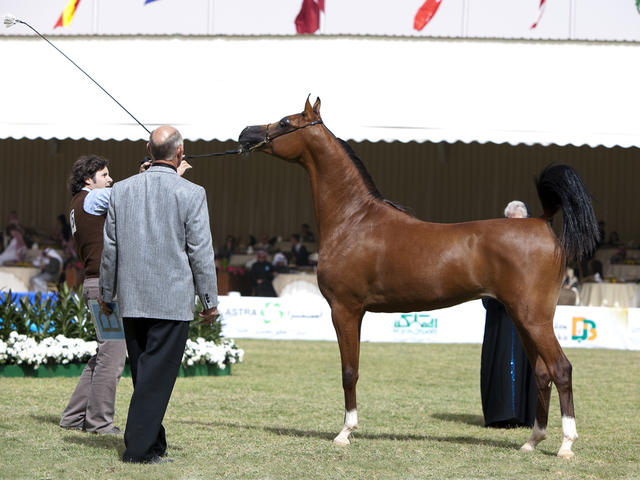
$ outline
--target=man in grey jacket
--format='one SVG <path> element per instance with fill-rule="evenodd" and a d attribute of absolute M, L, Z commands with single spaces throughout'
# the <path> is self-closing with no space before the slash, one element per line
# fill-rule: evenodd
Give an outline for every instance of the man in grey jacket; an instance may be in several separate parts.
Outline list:
<path fill-rule="evenodd" d="M 146 463 L 161 463 L 167 461 L 165 432 L 162 422 L 179 369 L 188 334 L 189 321 L 193 319 L 196 289 L 204 308 L 199 317 L 208 322 L 217 319 L 217 281 L 205 189 L 178 176 L 176 170 L 183 158 L 183 144 L 181 134 L 173 127 L 163 125 L 152 132 L 147 148 L 154 162 L 146 173 L 136 175 L 113 185 L 104 232 L 104 244 L 100 269 L 101 308 L 109 314 L 108 304 L 117 293 L 131 367 L 134 390 L 130 403 L 124 439 L 126 448 L 122 461 Z"/>

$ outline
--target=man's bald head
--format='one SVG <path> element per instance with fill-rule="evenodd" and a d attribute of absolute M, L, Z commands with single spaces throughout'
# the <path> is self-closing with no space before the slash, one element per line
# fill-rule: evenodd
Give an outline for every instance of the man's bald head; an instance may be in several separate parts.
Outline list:
<path fill-rule="evenodd" d="M 161 126 L 151 132 L 148 148 L 149 152 L 154 160 L 174 161 L 179 148 L 183 146 L 183 140 L 181 134 L 176 128 L 169 126 Z M 180 159 L 178 159 L 179 164 Z"/>

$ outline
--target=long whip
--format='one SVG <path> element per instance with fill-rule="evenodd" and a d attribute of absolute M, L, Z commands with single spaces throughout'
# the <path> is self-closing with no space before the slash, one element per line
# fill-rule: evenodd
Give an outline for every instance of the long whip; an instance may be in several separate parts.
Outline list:
<path fill-rule="evenodd" d="M 113 96 L 104 88 L 90 75 L 68 56 L 48 39 L 28 23 L 27 22 L 16 18 L 14 15 L 6 14 L 4 17 L 4 23 L 7 29 L 18 23 L 24 24 L 50 45 L 68 60 L 85 75 L 106 94 L 131 117 L 149 134 L 152 132 L 143 124 Z"/>
<path fill-rule="evenodd" d="M 142 123 L 127 109 L 114 97 L 91 76 L 74 61 L 42 34 L 28 23 L 15 17 L 13 14 L 5 14 L 4 19 L 4 24 L 7 29 L 18 23 L 24 24 L 50 45 L 68 60 L 95 84 L 144 129 L 149 134 L 152 132 Z M 220 156 L 243 153 L 243 148 L 238 148 L 221 152 L 205 154 L 189 155 L 184 156 L 185 159 L 189 159 Z"/>

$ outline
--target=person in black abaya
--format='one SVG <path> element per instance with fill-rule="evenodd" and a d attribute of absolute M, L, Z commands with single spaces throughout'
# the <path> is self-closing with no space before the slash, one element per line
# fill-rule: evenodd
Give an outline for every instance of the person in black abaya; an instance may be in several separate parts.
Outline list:
<path fill-rule="evenodd" d="M 254 288 L 254 295 L 261 297 L 275 297 L 277 296 L 272 283 L 274 276 L 274 267 L 268 260 L 268 256 L 265 250 L 259 250 L 256 255 L 257 261 L 252 265 L 250 273 L 251 280 Z"/>
<path fill-rule="evenodd" d="M 486 311 L 486 319 L 481 358 L 481 395 L 485 427 L 509 428 L 519 426 L 533 427 L 535 419 L 537 392 L 535 377 L 516 329 L 502 304 L 496 300 L 488 298 L 482 300 Z M 526 218 L 528 214 L 525 203 L 514 201 L 508 204 L 504 215 L 509 218 Z"/>

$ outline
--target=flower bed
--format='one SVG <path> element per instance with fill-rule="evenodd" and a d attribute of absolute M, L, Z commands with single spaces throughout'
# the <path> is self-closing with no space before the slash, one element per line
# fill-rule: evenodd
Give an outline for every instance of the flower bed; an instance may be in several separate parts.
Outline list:
<path fill-rule="evenodd" d="M 0 376 L 72 376 L 79 375 L 84 367 L 84 363 L 96 352 L 97 342 L 78 339 L 70 339 L 60 335 L 53 337 L 48 337 L 39 342 L 25 335 L 12 332 L 6 342 L 0 339 Z M 219 343 L 212 341 L 207 341 L 200 337 L 193 341 L 189 339 L 183 355 L 181 376 L 188 376 L 196 374 L 218 375 L 229 374 L 231 365 L 243 361 L 244 351 L 238 348 L 232 340 L 223 340 Z M 69 365 L 69 368 L 51 368 Z M 45 367 L 43 372 L 37 372 L 41 367 Z"/>
<path fill-rule="evenodd" d="M 0 302 L 0 376 L 73 376 L 81 374 L 84 364 L 96 353 L 97 344 L 89 312 L 79 292 L 63 288 L 56 297 L 43 298 L 38 295 L 31 299 L 8 292 Z M 243 361 L 244 352 L 231 340 L 221 338 L 221 321 L 208 325 L 202 325 L 196 313 L 189 327 L 189 335 L 183 356 L 180 376 L 201 375 L 220 375 L 229 374 L 231 365 Z M 127 364 L 124 375 L 127 375 Z"/>

